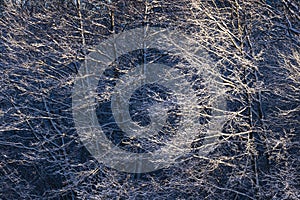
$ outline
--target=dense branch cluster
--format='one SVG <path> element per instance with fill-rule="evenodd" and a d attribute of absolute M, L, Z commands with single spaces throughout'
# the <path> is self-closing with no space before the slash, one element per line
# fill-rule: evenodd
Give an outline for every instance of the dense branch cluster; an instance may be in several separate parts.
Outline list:
<path fill-rule="evenodd" d="M 300 3 L 296 0 L 212 0 L 208 1 L 194 0 L 187 1 L 157 0 L 59 0 L 0 0 L 0 152 L 0 199 L 279 199 L 300 199 L 300 158 L 299 154 L 300 128 Z M 199 103 L 205 123 L 210 127 L 214 125 L 211 119 L 214 109 L 224 117 L 222 127 L 212 144 L 215 148 L 208 154 L 203 156 L 203 137 L 199 130 L 199 136 L 190 146 L 190 151 L 178 159 L 177 163 L 170 166 L 150 173 L 136 174 L 121 172 L 111 168 L 96 160 L 82 143 L 75 127 L 72 112 L 72 96 L 74 81 L 80 68 L 85 66 L 85 57 L 95 50 L 97 45 L 113 35 L 136 28 L 145 26 L 168 28 L 188 35 L 190 40 L 187 46 L 201 46 L 211 61 L 207 70 L 216 75 L 215 80 L 226 106 L 218 107 L 214 104 Z M 140 109 L 137 99 L 142 98 L 147 88 L 141 88 L 132 98 L 132 115 L 140 120 L 144 112 L 152 116 L 138 122 L 147 124 L 162 108 L 151 110 Z M 152 58 L 147 49 L 131 53 L 124 62 L 134 65 L 141 59 Z M 197 97 L 207 103 L 205 95 L 200 96 L 207 91 L 200 83 L 205 77 L 198 78 L 186 73 L 198 89 Z M 193 67 L 207 59 L 193 57 L 186 50 L 186 56 Z M 106 76 L 114 81 L 123 72 L 116 72 L 119 68 L 111 68 L 114 74 Z M 149 103 L 165 101 L 168 96 L 161 92 L 156 101 L 144 100 Z M 100 94 L 109 97 L 112 90 L 108 89 Z M 115 135 L 111 135 L 111 140 L 119 141 Z M 176 57 L 167 59 L 176 64 Z M 170 141 L 161 139 L 158 146 L 164 141 Z M 114 64 L 122 65 L 120 60 Z"/>

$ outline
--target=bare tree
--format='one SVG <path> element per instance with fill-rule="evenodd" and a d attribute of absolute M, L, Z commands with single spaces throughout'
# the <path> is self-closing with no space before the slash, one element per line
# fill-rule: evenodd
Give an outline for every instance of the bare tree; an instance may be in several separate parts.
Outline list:
<path fill-rule="evenodd" d="M 142 1 L 51 0 L 35 1 L 20 1 L 2 0 L 0 4 L 0 28 L 1 32 L 0 47 L 0 146 L 1 150 L 0 173 L 0 199 L 230 199 L 300 199 L 299 159 L 300 95 L 300 54 L 299 50 L 300 20 L 298 15 L 300 6 L 299 1 L 287 0 L 247 1 L 239 0 L 185 1 L 152 0 Z M 161 44 L 170 44 L 164 48 L 180 47 L 184 54 L 172 55 L 172 51 L 147 47 L 124 53 L 117 48 L 108 57 L 116 58 L 109 66 L 105 66 L 97 87 L 97 95 L 93 106 L 97 109 L 97 119 L 108 139 L 125 151 L 133 153 L 154 152 L 158 149 L 171 144 L 172 139 L 183 125 L 191 130 L 185 134 L 196 133 L 196 139 L 188 146 L 188 150 L 171 165 L 148 173 L 131 173 L 121 172 L 97 160 L 84 143 L 74 120 L 72 103 L 74 88 L 82 70 L 89 67 L 88 57 L 99 51 L 99 44 L 130 31 L 147 27 L 152 27 L 170 30 L 187 38 L 186 43 L 179 45 L 178 37 L 162 38 Z M 146 127 L 160 119 L 167 124 L 161 133 L 142 139 L 130 138 L 122 128 L 116 126 L 118 118 L 112 114 L 111 99 L 118 83 L 130 80 L 127 75 L 142 65 L 141 77 L 147 74 L 147 66 L 157 63 L 175 67 L 193 88 L 195 99 L 179 100 L 183 95 L 175 93 L 157 82 L 138 87 L 128 99 L 130 119 L 141 127 Z M 188 111 L 192 112 L 195 107 L 201 127 L 215 127 L 221 115 L 222 128 L 214 132 L 213 139 L 195 126 L 179 123 Z M 168 74 L 157 74 L 164 79 Z M 226 103 L 221 105 L 215 104 L 221 100 Z M 206 149 L 210 149 L 209 153 L 201 154 Z"/>

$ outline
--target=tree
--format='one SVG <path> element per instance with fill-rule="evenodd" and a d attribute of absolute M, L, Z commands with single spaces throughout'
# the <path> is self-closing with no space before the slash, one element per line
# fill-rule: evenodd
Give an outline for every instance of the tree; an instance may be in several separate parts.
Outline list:
<path fill-rule="evenodd" d="M 288 0 L 248 1 L 237 0 L 189 1 L 116 1 L 72 0 L 14 1 L 0 1 L 1 18 L 0 61 L 0 146 L 1 150 L 0 173 L 0 199 L 206 199 L 299 199 L 299 133 L 300 121 L 299 66 L 300 62 L 299 48 L 300 21 L 298 16 L 300 5 L 297 1 Z M 168 145 L 173 131 L 184 125 L 176 122 L 186 115 L 182 107 L 195 108 L 201 124 L 205 127 L 214 127 L 216 114 L 222 116 L 222 129 L 217 131 L 211 145 L 204 142 L 209 136 L 199 131 L 189 150 L 172 165 L 152 172 L 138 174 L 121 172 L 98 161 L 83 143 L 74 119 L 72 103 L 74 88 L 81 69 L 88 66 L 87 57 L 109 38 L 126 32 L 148 26 L 164 29 L 168 28 L 189 38 L 183 49 L 185 54 L 173 55 L 160 49 L 145 48 L 119 55 L 99 81 L 96 101 L 98 120 L 107 131 L 107 138 L 129 152 L 152 151 Z M 160 84 L 147 84 L 136 89 L 128 100 L 131 119 L 145 128 L 156 119 L 171 119 L 166 129 L 171 136 L 162 133 L 162 139 L 156 135 L 152 140 L 135 140 L 120 134 L 114 126 L 109 126 L 111 115 L 105 113 L 111 104 L 107 103 L 120 79 L 130 81 L 129 71 L 140 65 L 149 65 L 158 61 L 165 65 L 176 66 L 193 87 L 198 104 L 192 98 L 180 102 L 181 96 Z M 156 45 L 176 44 L 181 42 L 169 36 Z M 225 101 L 227 106 L 214 104 L 216 96 Z M 216 95 L 207 95 L 212 85 L 217 86 Z M 201 154 L 208 146 L 214 146 L 208 154 Z M 195 47 L 201 47 L 201 53 L 194 55 Z M 165 114 L 157 115 L 160 111 L 166 109 Z"/>

